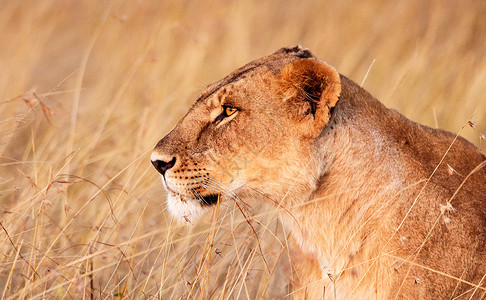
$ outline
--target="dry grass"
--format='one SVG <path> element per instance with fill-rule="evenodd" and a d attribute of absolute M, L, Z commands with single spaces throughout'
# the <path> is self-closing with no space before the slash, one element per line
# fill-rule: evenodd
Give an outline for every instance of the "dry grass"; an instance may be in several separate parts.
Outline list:
<path fill-rule="evenodd" d="M 0 292 L 4 298 L 96 298 L 227 299 L 284 298 L 288 293 L 286 233 L 274 213 L 259 213 L 258 207 L 251 209 L 251 222 L 247 223 L 238 208 L 224 203 L 197 226 L 179 227 L 172 223 L 164 208 L 164 193 L 158 176 L 149 163 L 149 154 L 155 142 L 169 131 L 192 103 L 202 87 L 252 59 L 268 54 L 283 46 L 300 43 L 333 65 L 342 73 L 358 82 L 365 80 L 364 86 L 388 106 L 419 122 L 457 132 L 473 113 L 476 129 L 468 128 L 460 132 L 484 150 L 486 144 L 478 137 L 486 122 L 486 25 L 484 1 L 457 2 L 447 1 L 368 1 L 366 5 L 351 1 L 300 2 L 208 1 L 130 1 L 3 1 L 0 13 L 0 178 Z"/>

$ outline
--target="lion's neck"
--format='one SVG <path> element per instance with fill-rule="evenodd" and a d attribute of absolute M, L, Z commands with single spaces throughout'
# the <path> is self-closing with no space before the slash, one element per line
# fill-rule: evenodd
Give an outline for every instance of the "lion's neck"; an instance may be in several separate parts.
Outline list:
<path fill-rule="evenodd" d="M 320 257 L 322 267 L 333 273 L 338 273 L 349 266 L 357 256 L 371 256 L 377 251 L 376 246 L 381 244 L 381 236 L 390 236 L 384 232 L 387 221 L 384 217 L 384 211 L 393 207 L 393 202 L 402 179 L 394 174 L 387 174 L 387 170 L 372 165 L 377 162 L 379 154 L 375 152 L 371 155 L 352 153 L 353 148 L 334 156 L 333 162 L 319 178 L 319 183 L 316 188 L 303 203 L 296 205 L 297 209 L 289 209 L 295 218 L 295 222 L 299 222 L 294 230 L 297 240 L 301 243 L 303 248 L 315 253 Z M 361 161 L 350 163 L 349 158 L 358 155 Z"/>
<path fill-rule="evenodd" d="M 344 270 L 349 274 L 358 275 L 367 272 L 365 265 L 359 265 L 364 261 L 371 260 L 384 250 L 380 248 L 387 242 L 382 238 L 390 235 L 392 220 L 386 219 L 386 212 L 395 208 L 396 199 L 405 195 L 398 188 L 403 185 L 405 170 L 399 170 L 394 160 L 400 154 L 391 152 L 398 151 L 394 146 L 396 137 L 388 136 L 385 129 L 374 126 L 368 126 L 371 130 L 365 130 L 365 114 L 369 114 L 369 110 L 387 109 L 371 98 L 365 109 L 358 107 L 350 110 L 350 106 L 361 105 L 357 103 L 344 103 L 342 111 L 354 111 L 356 115 L 338 115 L 327 132 L 323 132 L 315 151 L 319 168 L 314 191 L 299 199 L 303 202 L 291 209 L 294 235 L 305 251 L 313 252 L 318 258 L 325 273 L 341 276 Z M 372 267 L 379 267 L 378 263 Z M 337 109 L 336 114 L 341 112 Z"/>

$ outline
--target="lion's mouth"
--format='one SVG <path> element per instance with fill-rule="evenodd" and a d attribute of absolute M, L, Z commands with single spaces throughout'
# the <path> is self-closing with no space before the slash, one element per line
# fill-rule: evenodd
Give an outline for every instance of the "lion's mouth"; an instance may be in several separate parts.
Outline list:
<path fill-rule="evenodd" d="M 221 194 L 219 193 L 214 193 L 207 195 L 203 195 L 198 192 L 194 190 L 192 190 L 192 195 L 183 194 L 177 191 L 172 189 L 167 183 L 164 179 L 164 186 L 169 193 L 180 199 L 180 201 L 185 202 L 200 202 L 202 206 L 211 206 L 217 203 L 221 196 Z"/>
<path fill-rule="evenodd" d="M 192 197 L 187 195 L 183 195 L 177 192 L 170 189 L 168 189 L 169 193 L 170 193 L 181 200 L 180 201 L 185 203 L 188 202 L 200 202 L 201 206 L 211 206 L 217 203 L 221 196 L 221 195 L 216 193 L 214 194 L 205 195 L 205 196 L 195 192 L 194 191 Z"/>
<path fill-rule="evenodd" d="M 210 206 L 215 204 L 217 203 L 220 196 L 219 194 L 213 194 L 205 196 L 200 196 L 198 197 L 204 205 Z"/>

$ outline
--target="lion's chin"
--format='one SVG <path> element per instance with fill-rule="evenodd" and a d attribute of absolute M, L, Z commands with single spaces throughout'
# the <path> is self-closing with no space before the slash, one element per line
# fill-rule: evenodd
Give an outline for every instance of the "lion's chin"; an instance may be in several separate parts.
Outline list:
<path fill-rule="evenodd" d="M 190 199 L 184 198 L 180 195 L 172 193 L 168 193 L 167 204 L 168 209 L 171 214 L 178 222 L 183 223 L 191 223 L 195 222 L 201 218 L 209 209 L 209 205 L 202 205 L 200 201 L 195 199 Z"/>

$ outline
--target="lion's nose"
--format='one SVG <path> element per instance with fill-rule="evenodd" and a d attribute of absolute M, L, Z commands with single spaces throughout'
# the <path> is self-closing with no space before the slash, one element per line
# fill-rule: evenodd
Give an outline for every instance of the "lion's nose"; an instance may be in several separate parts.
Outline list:
<path fill-rule="evenodd" d="M 152 156 L 151 161 L 153 165 L 159 173 L 165 176 L 166 171 L 173 167 L 174 166 L 176 162 L 176 158 L 174 156 L 169 162 L 154 158 Z"/>

